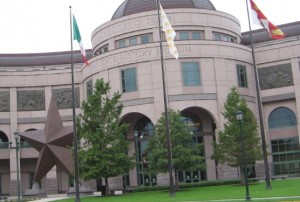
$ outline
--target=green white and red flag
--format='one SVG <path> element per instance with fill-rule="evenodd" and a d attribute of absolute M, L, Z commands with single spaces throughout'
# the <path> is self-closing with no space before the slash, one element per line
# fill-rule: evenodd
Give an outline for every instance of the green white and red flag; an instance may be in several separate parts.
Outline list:
<path fill-rule="evenodd" d="M 278 27 L 271 23 L 257 6 L 254 2 L 253 0 L 250 0 L 251 7 L 252 13 L 253 23 L 260 25 L 267 29 L 267 32 L 268 30 L 270 36 L 274 39 L 281 39 L 285 37 L 285 35 Z"/>
<path fill-rule="evenodd" d="M 81 53 L 81 54 L 85 64 L 88 65 L 89 65 L 88 61 L 86 57 L 86 53 L 83 45 L 80 33 L 77 22 L 76 21 L 74 14 L 73 16 L 73 38 L 75 41 L 76 39 L 79 44 Z"/>

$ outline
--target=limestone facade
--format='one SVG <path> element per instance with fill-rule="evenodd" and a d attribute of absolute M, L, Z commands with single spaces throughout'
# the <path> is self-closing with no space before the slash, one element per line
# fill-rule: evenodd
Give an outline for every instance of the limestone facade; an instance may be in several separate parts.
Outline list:
<path fill-rule="evenodd" d="M 239 21 L 232 15 L 218 11 L 201 9 L 170 9 L 165 11 L 177 33 L 176 44 L 179 54 L 179 60 L 174 59 L 168 52 L 167 44 L 163 41 L 164 61 L 166 76 L 168 106 L 183 113 L 187 120 L 193 123 L 195 139 L 200 143 L 204 143 L 204 150 L 206 167 L 206 171 L 182 171 L 181 182 L 186 183 L 204 180 L 230 179 L 239 177 L 237 169 L 217 164 L 211 157 L 213 150 L 212 143 L 218 140 L 218 131 L 222 130 L 225 121 L 221 113 L 224 109 L 224 103 L 231 87 L 238 86 L 241 94 L 246 100 L 249 107 L 258 119 L 258 110 L 254 72 L 251 49 L 247 44 L 243 44 Z M 142 151 L 155 124 L 164 111 L 159 42 L 159 30 L 156 10 L 120 17 L 96 28 L 92 35 L 92 48 L 89 61 L 90 66 L 83 65 L 77 56 L 74 71 L 77 104 L 88 98 L 93 82 L 100 78 L 110 82 L 112 92 L 118 91 L 123 93 L 122 98 L 123 105 L 122 122 L 129 123 L 127 138 L 130 143 L 128 155 L 135 155 L 137 147 Z M 9 141 L 15 147 L 14 130 L 24 131 L 43 128 L 46 118 L 51 96 L 55 96 L 64 125 L 72 125 L 72 109 L 70 103 L 71 76 L 70 63 L 60 61 L 60 57 L 68 57 L 70 52 L 27 54 L 0 54 L 0 141 L 0 194 L 15 195 L 17 178 L 16 151 L 9 149 Z M 255 54 L 261 82 L 264 87 L 261 91 L 264 123 L 269 154 L 268 159 L 271 174 L 299 174 L 300 157 L 299 150 L 295 142 L 293 159 L 277 161 L 277 154 L 272 152 L 280 139 L 296 138 L 299 148 L 299 127 L 297 121 L 300 114 L 300 77 L 299 72 L 300 42 L 297 35 L 277 41 L 265 41 L 255 44 Z M 139 165 L 126 175 L 110 179 L 111 189 L 120 189 L 125 186 L 144 186 L 168 184 L 168 175 L 147 176 L 143 171 L 141 160 L 143 153 L 138 153 Z M 20 169 L 22 192 L 30 188 L 38 154 L 34 149 L 22 142 L 20 153 Z M 41 187 L 50 194 L 57 193 L 65 193 L 73 183 L 66 174 L 54 167 L 41 182 Z M 297 122 L 287 127 L 270 127 L 270 116 L 278 108 L 290 109 L 294 114 Z M 192 65 L 198 74 L 192 82 L 184 75 L 185 65 Z M 253 167 L 256 176 L 264 176 L 263 162 L 257 162 Z M 239 82 L 241 77 L 237 72 L 238 66 L 242 66 L 246 72 L 246 85 Z M 95 180 L 88 183 L 95 191 L 103 189 L 101 180 Z M 43 64 L 36 61 L 39 57 L 48 58 L 51 62 Z M 81 112 L 79 104 L 75 107 L 77 114 Z M 134 131 L 139 131 L 139 137 L 135 138 Z M 10 61 L 20 61 L 19 65 Z"/>

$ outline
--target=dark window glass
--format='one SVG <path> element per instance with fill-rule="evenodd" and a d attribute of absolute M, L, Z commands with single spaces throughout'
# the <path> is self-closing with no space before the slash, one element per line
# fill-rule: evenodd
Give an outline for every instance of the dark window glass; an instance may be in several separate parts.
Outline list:
<path fill-rule="evenodd" d="M 201 39 L 201 35 L 200 32 L 196 31 L 195 31 L 193 32 L 192 33 L 192 39 L 195 40 L 200 40 Z"/>
<path fill-rule="evenodd" d="M 182 64 L 183 82 L 184 86 L 199 86 L 200 84 L 200 78 L 199 63 L 197 62 L 183 62 Z"/>
<path fill-rule="evenodd" d="M 87 81 L 86 86 L 87 93 L 87 97 L 88 97 L 93 94 L 93 91 L 92 80 L 88 80 L 90 81 Z"/>
<path fill-rule="evenodd" d="M 293 111 L 288 108 L 284 107 L 280 107 L 272 111 L 270 115 L 268 120 L 269 126 L 269 128 L 279 128 L 296 126 L 297 124 L 296 116 L 295 115 Z"/>
<path fill-rule="evenodd" d="M 142 44 L 146 44 L 150 42 L 149 39 L 149 35 L 142 35 L 141 38 L 141 42 Z"/>
<path fill-rule="evenodd" d="M 297 137 L 293 138 L 289 138 L 274 140 L 271 141 L 272 145 L 272 151 L 274 170 L 275 175 L 285 174 L 296 173 L 300 173 L 300 167 L 299 169 L 300 161 L 300 160 L 299 139 L 300 138 Z M 279 148 L 278 150 L 275 148 Z"/>
<path fill-rule="evenodd" d="M 136 73 L 136 68 L 130 68 L 121 71 L 122 79 L 122 91 L 125 92 L 130 92 L 135 91 L 137 90 Z"/>
<path fill-rule="evenodd" d="M 120 42 L 119 40 L 119 48 L 123 48 L 126 47 L 126 41 L 125 40 L 121 40 Z"/>
<path fill-rule="evenodd" d="M 137 38 L 135 37 L 131 38 L 129 40 L 129 45 L 132 46 L 137 44 Z"/>
<path fill-rule="evenodd" d="M 189 39 L 188 34 L 188 32 L 179 32 L 179 40 L 188 40 Z"/>
<path fill-rule="evenodd" d="M 243 65 L 237 65 L 237 69 L 238 83 L 239 87 L 243 87 L 246 88 L 248 87 L 247 82 L 247 78 L 246 67 Z"/>

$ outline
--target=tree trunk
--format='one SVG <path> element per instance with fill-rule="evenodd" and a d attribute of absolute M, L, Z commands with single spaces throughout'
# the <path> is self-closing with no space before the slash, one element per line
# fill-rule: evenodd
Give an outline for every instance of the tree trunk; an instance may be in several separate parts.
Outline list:
<path fill-rule="evenodd" d="M 105 178 L 105 183 L 106 191 L 106 195 L 110 195 L 109 190 L 108 178 L 106 176 Z"/>
<path fill-rule="evenodd" d="M 175 191 L 176 193 L 179 189 L 178 177 L 178 173 L 177 169 L 173 170 L 175 171 Z"/>

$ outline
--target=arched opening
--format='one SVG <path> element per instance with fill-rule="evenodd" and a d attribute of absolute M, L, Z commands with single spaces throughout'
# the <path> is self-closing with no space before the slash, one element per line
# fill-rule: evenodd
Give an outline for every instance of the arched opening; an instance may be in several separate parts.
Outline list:
<path fill-rule="evenodd" d="M 202 108 L 198 107 L 192 107 L 184 109 L 181 113 L 182 119 L 185 124 L 190 128 L 193 133 L 193 142 L 196 144 L 203 144 L 203 150 L 200 155 L 204 156 L 204 162 L 206 166 L 206 170 L 195 170 L 197 171 L 192 170 L 180 171 L 178 174 L 178 178 L 179 182 L 186 183 L 190 183 L 197 182 L 205 180 L 209 180 L 218 179 L 217 165 L 216 161 L 211 159 L 210 156 L 212 155 L 213 151 L 212 145 L 214 141 L 216 141 L 215 133 L 216 127 L 215 121 L 211 115 L 208 111 Z M 210 172 L 213 170 L 215 172 Z"/>
<path fill-rule="evenodd" d="M 184 123 L 188 126 L 193 133 L 193 143 L 196 144 L 204 144 L 204 139 L 201 133 L 203 130 L 203 123 L 201 119 L 195 114 L 194 113 L 187 110 L 188 111 L 183 111 L 181 114 L 181 118 Z M 178 171 L 178 181 L 182 183 L 189 183 L 198 182 L 202 180 L 206 180 L 207 179 L 206 175 L 206 171 L 202 170 L 187 170 L 183 171 Z M 204 156 L 204 147 L 200 155 Z"/>
<path fill-rule="evenodd" d="M 20 148 L 24 149 L 25 148 L 32 148 L 32 146 L 26 141 L 22 138 L 20 138 Z M 34 131 L 38 129 L 31 128 L 26 130 L 25 131 L 25 132 L 32 131 Z"/>
<path fill-rule="evenodd" d="M 147 174 L 144 170 L 148 168 L 147 154 L 145 150 L 147 146 L 149 137 L 154 134 L 154 126 L 150 119 L 148 117 L 144 116 L 137 120 L 134 129 L 135 151 L 136 157 L 136 162 L 137 178 L 138 186 L 142 185 L 147 186 L 153 186 L 157 185 L 157 180 L 156 175 Z"/>
<path fill-rule="evenodd" d="M 0 149 L 8 149 L 9 147 L 9 141 L 7 135 L 2 131 L 0 131 Z"/>

